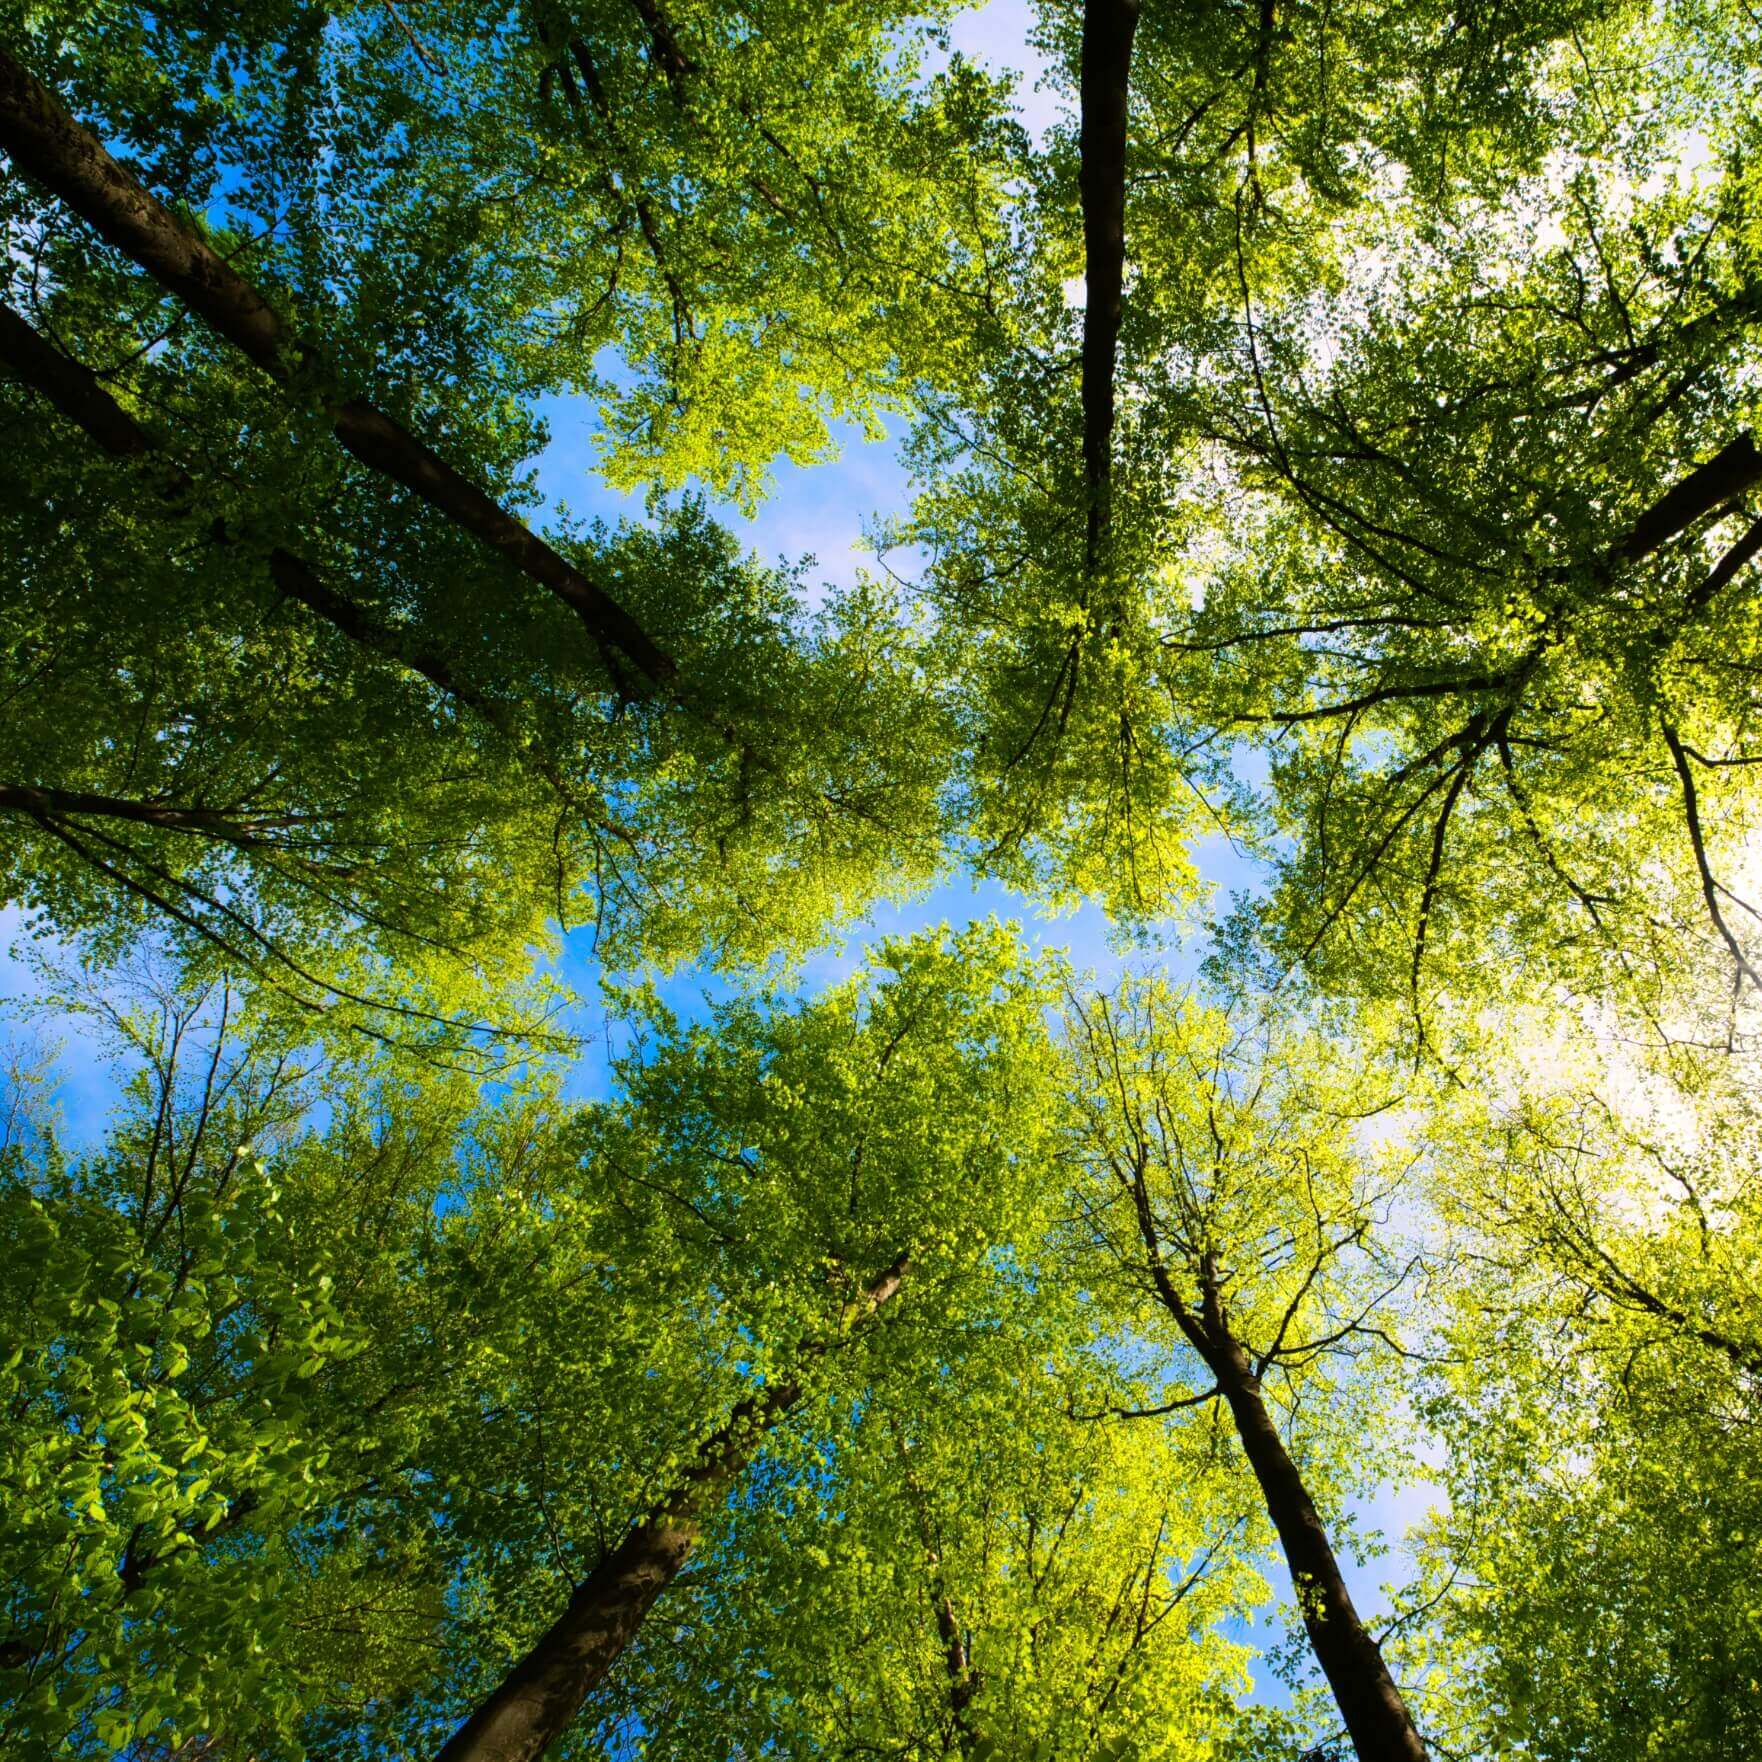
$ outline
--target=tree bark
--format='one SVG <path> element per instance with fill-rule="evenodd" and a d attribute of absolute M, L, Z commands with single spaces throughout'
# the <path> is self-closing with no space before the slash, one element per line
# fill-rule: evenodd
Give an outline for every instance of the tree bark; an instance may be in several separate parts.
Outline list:
<path fill-rule="evenodd" d="M 723 1426 L 707 1440 L 681 1480 L 576 1589 L 566 1609 L 439 1752 L 437 1762 L 534 1762 L 568 1725 L 638 1631 L 651 1606 L 681 1570 L 696 1543 L 704 1519 L 756 1453 L 769 1429 L 801 1399 L 805 1385 L 798 1376 L 738 1402 Z M 904 1255 L 865 1290 L 859 1326 L 894 1296 L 910 1269 Z M 831 1349 L 828 1341 L 809 1341 L 799 1351 L 804 1364 Z"/>
<path fill-rule="evenodd" d="M 86 367 L 56 349 L 13 309 L 0 303 L 0 360 L 18 379 L 40 393 L 55 408 L 90 435 L 107 454 L 123 459 L 152 453 L 154 444 L 148 432 L 122 409 Z"/>
<path fill-rule="evenodd" d="M 944 1647 L 944 1659 L 949 1681 L 949 1707 L 961 1755 L 969 1756 L 979 1747 L 980 1737 L 973 1724 L 968 1710 L 980 1686 L 980 1677 L 973 1671 L 952 1599 L 945 1590 L 939 1590 L 935 1607 L 938 1635 Z"/>
<path fill-rule="evenodd" d="M 64 202 L 276 381 L 285 385 L 324 363 L 309 343 L 292 335 L 276 309 L 193 230 L 172 214 L 67 111 L 57 96 L 0 47 L 0 141 L 17 167 Z M 677 666 L 613 598 L 397 422 L 360 398 L 325 403 L 340 444 L 364 464 L 402 484 L 495 550 L 572 609 L 601 648 L 621 651 L 658 685 L 672 681 Z"/>
<path fill-rule="evenodd" d="M 1080 75 L 1080 190 L 1085 248 L 1085 302 L 1081 368 L 1084 476 L 1088 499 L 1088 568 L 1096 569 L 1107 519 L 1115 412 L 1115 377 L 1118 337 L 1122 321 L 1125 248 L 1125 170 L 1130 60 L 1141 0 L 1088 0 L 1084 10 Z"/>
<path fill-rule="evenodd" d="M 1202 1354 L 1221 1388 L 1244 1450 L 1278 1534 L 1292 1577 L 1309 1642 L 1328 1682 L 1360 1762 L 1427 1762 L 1427 1752 L 1376 1642 L 1356 1610 L 1320 1516 L 1268 1410 L 1250 1357 L 1229 1329 L 1214 1271 L 1203 1275 Z"/>

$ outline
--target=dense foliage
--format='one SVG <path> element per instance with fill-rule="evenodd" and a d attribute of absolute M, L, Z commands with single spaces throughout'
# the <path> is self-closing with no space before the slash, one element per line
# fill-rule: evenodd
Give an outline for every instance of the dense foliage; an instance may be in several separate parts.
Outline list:
<path fill-rule="evenodd" d="M 1762 95 L 1757 17 L 1728 0 L 1540 0 L 1529 7 L 1038 0 L 1017 42 L 1009 9 L 778 0 L 336 0 L 0 0 L 0 899 L 26 962 L 0 1118 L 0 1750 L 48 1762 L 535 1762 L 538 1756 L 1164 1762 L 1735 1762 L 1762 1747 L 1762 1113 L 1757 561 L 1762 555 Z M 784 478 L 848 502 L 844 439 L 893 440 L 910 505 L 870 525 L 877 562 L 841 586 L 737 536 Z M 1099 906 L 1118 944 L 1097 974 L 989 919 L 839 947 L 887 906 L 966 907 L 965 880 L 1034 909 Z M 32 1014 L 110 1057 L 107 1115 L 66 1117 Z M 998 62 L 1028 59 L 1055 111 L 1041 127 Z M 1218 850 L 1251 884 L 1217 898 Z"/>

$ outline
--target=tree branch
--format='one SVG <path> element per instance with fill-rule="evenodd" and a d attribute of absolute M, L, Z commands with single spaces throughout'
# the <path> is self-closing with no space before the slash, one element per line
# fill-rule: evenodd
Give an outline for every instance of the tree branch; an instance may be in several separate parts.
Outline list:
<path fill-rule="evenodd" d="M 1712 459 L 1698 467 L 1642 513 L 1629 533 L 1611 549 L 1610 561 L 1637 561 L 1652 553 L 1699 518 L 1732 501 L 1762 480 L 1762 451 L 1758 451 L 1750 433 L 1746 430 Z"/>
<path fill-rule="evenodd" d="M 1711 921 L 1728 948 L 1742 976 L 1762 989 L 1762 978 L 1750 963 L 1721 911 L 1718 898 L 1721 889 L 1711 870 L 1700 820 L 1697 792 L 1688 757 L 1672 724 L 1667 720 L 1661 722 L 1661 732 L 1671 754 L 1681 787 L 1686 823 L 1706 905 Z"/>

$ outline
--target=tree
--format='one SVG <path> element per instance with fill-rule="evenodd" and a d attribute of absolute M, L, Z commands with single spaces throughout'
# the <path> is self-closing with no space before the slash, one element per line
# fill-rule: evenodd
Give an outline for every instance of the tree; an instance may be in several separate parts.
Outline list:
<path fill-rule="evenodd" d="M 1257 732 L 1270 758 L 1274 823 L 1285 837 L 1277 896 L 1259 916 L 1285 964 L 1304 965 L 1330 988 L 1406 1000 L 1422 1038 L 1439 999 L 1465 993 L 1489 948 L 1518 952 L 1538 982 L 1609 991 L 1656 1015 L 1685 949 L 1752 982 L 1740 855 L 1751 819 L 1747 743 L 1752 644 L 1743 578 L 1757 547 L 1751 519 L 1761 469 L 1746 386 L 1755 312 L 1744 163 L 1751 123 L 1728 86 L 1751 26 L 1711 15 L 1687 38 L 1611 18 L 1586 38 L 1588 61 L 1559 71 L 1551 155 L 1499 196 L 1387 219 L 1350 257 L 1351 301 L 1342 317 L 1242 279 L 1243 372 L 1228 373 L 1200 423 L 1221 454 L 1232 537 L 1169 638 L 1170 684 L 1203 723 Z M 1710 155 L 1698 172 L 1672 168 L 1694 140 Z"/>
<path fill-rule="evenodd" d="M 323 1733 L 328 1743 L 428 1742 L 481 1681 L 488 1708 L 448 1746 L 453 1753 L 539 1753 L 621 1652 L 704 1530 L 724 1519 L 727 1488 L 798 1405 L 912 1369 L 984 1295 L 989 1255 L 1035 1230 L 1053 1061 L 1040 1012 L 1046 989 L 1001 931 L 895 945 L 866 977 L 794 1012 L 742 1000 L 705 1028 L 681 1031 L 650 1003 L 623 1102 L 570 1110 L 542 1085 L 480 1106 L 469 1081 L 392 1092 L 336 1090 L 327 1130 L 301 1129 L 303 1070 L 283 1051 L 229 1049 L 223 1020 L 185 1099 L 171 1058 L 196 1035 L 198 1005 L 177 1005 L 132 1114 L 99 1159 L 68 1168 L 47 1142 L 13 1159 L 8 1251 L 39 1266 L 10 1313 L 17 1479 L 37 1500 L 17 1513 L 7 1674 L 14 1735 L 37 1745 L 189 1740 L 288 1749 Z M 411 1630 L 379 1632 L 371 1679 L 341 1669 L 303 1582 L 328 1570 L 411 1611 Z M 560 1631 L 595 1626 L 597 1652 L 570 1651 L 514 1751 L 496 1653 L 526 1654 L 525 1681 L 559 1650 L 533 1637 L 551 1621 L 550 1572 L 579 1573 Z M 211 1662 L 171 1685 L 168 1660 L 193 1647 Z M 269 1195 L 272 1174 L 287 1179 L 293 1219 Z M 313 1642 L 275 1646 L 289 1621 Z M 318 1268 L 302 1240 L 334 1245 Z"/>
<path fill-rule="evenodd" d="M 1330 1361 L 1398 1343 L 1376 1312 L 1410 1280 L 1418 1262 L 1396 1263 L 1378 1236 L 1397 1192 L 1388 1156 L 1355 1155 L 1344 1129 L 1390 1103 L 1365 1105 L 1348 1066 L 1345 1083 L 1328 1071 L 1329 1050 L 1322 1042 L 1278 1044 L 1269 1030 L 1181 1000 L 1156 981 L 1127 984 L 1116 997 L 1072 1002 L 1069 1036 L 1074 1110 L 1072 1153 L 1085 1175 L 1076 1247 L 1099 1257 L 1096 1274 L 1118 1293 L 1128 1338 L 1169 1331 L 1198 1361 L 1211 1387 L 1192 1390 L 1177 1376 L 1173 1397 L 1116 1412 L 1140 1420 L 1223 1403 L 1278 1538 L 1308 1639 L 1360 1758 L 1422 1758 L 1428 1753 L 1378 1644 L 1355 1608 L 1322 1507 L 1339 1496 L 1326 1477 L 1346 1469 L 1330 1426 L 1371 1420 L 1365 1393 L 1349 1419 L 1325 1372 Z"/>
<path fill-rule="evenodd" d="M 1255 1717 L 1236 1709 L 1243 1653 L 1217 1630 L 1229 1613 L 1263 1594 L 1243 1542 L 1255 1519 L 1205 1439 L 1093 1422 L 1100 1378 L 1074 1344 L 1087 1338 L 1082 1302 L 1051 1254 L 1019 1241 L 988 1289 L 905 1375 L 890 1374 L 853 1402 L 825 1403 L 806 1416 L 795 1440 L 742 1489 L 739 1519 L 693 1570 L 692 1598 L 635 1655 L 607 1723 L 659 1757 L 746 1753 L 761 1747 L 789 1757 L 878 1750 L 905 1756 L 1175 1758 L 1224 1754 Z"/>
<path fill-rule="evenodd" d="M 470 1085 L 432 1075 L 418 1091 L 363 1060 L 315 1059 L 223 990 L 190 993 L 152 985 L 135 999 L 108 998 L 109 1026 L 137 1068 L 103 1143 L 83 1156 L 63 1152 L 27 1076 L 14 1097 L 0 1196 L 8 1274 L 1 1355 L 8 1408 L 0 1718 L 8 1748 L 21 1755 L 112 1754 L 204 1733 L 291 1755 L 313 1701 L 356 1711 L 403 1690 L 412 1659 L 433 1652 L 445 1594 L 421 1525 L 400 1503 L 417 1412 L 450 1347 L 445 1292 L 412 1280 L 470 1103 Z M 421 1330 L 440 1348 L 426 1368 L 401 1350 Z M 310 1120 L 320 1092 L 331 1116 L 322 1132 Z"/>
<path fill-rule="evenodd" d="M 756 496 L 772 459 L 825 457 L 831 419 L 873 422 L 889 407 L 908 407 L 918 387 L 958 379 L 967 340 L 994 300 L 1004 231 L 996 209 L 1018 147 L 1000 89 L 963 64 L 926 76 L 923 59 L 953 7 L 865 4 L 818 16 L 769 2 L 736 20 L 715 6 L 619 0 L 513 6 L 494 14 L 446 0 L 413 25 L 402 10 L 348 3 L 317 19 L 286 0 L 264 0 L 217 17 L 197 8 L 15 8 L 22 59 L 41 77 L 65 78 L 103 140 L 144 151 L 177 204 L 198 215 L 212 207 L 251 237 L 247 260 L 274 268 L 296 309 L 350 316 L 365 334 L 346 346 L 354 367 L 384 380 L 415 373 L 425 400 L 446 404 L 448 379 L 497 381 L 501 395 L 523 398 L 579 386 L 607 405 L 606 466 L 625 485 L 705 477 L 719 489 Z"/>
<path fill-rule="evenodd" d="M 1238 555 L 1251 608 L 1257 533 L 1243 518 L 1240 472 L 1217 438 L 1258 404 L 1255 340 L 1270 324 L 1305 345 L 1277 363 L 1279 393 L 1351 319 L 1347 293 L 1366 242 L 1447 225 L 1470 201 L 1501 202 L 1561 137 L 1552 63 L 1575 35 L 1628 15 L 1596 6 L 1494 11 L 1463 31 L 1440 9 L 1243 7 L 1137 18 L 1137 7 L 1098 4 L 1047 10 L 1040 38 L 1080 109 L 1075 129 L 1054 130 L 1026 203 L 1014 320 L 972 391 L 937 404 L 913 443 L 924 488 L 906 534 L 932 555 L 925 588 L 937 608 L 964 723 L 963 807 L 987 865 L 1060 898 L 1097 898 L 1128 921 L 1154 920 L 1180 908 L 1195 889 L 1189 846 L 1217 832 L 1261 848 L 1264 817 L 1243 787 L 1238 747 L 1254 728 L 1191 614 Z M 1310 512 L 1301 530 L 1319 548 L 1332 542 L 1326 523 Z"/>
<path fill-rule="evenodd" d="M 1126 12 L 1094 6 L 1045 31 L 1084 107 L 1075 138 L 1056 141 L 1031 208 L 1019 340 L 994 354 L 974 402 L 947 405 L 917 441 L 926 488 L 916 515 L 966 727 L 965 809 L 989 861 L 1019 881 L 1151 919 L 1191 893 L 1193 839 L 1220 831 L 1272 860 L 1278 897 L 1242 920 L 1226 959 L 1305 968 L 1329 989 L 1404 1000 L 1423 1044 L 1440 997 L 1462 992 L 1490 946 L 1528 949 L 1543 982 L 1618 989 L 1653 1014 L 1681 949 L 1749 977 L 1742 855 L 1748 822 L 1746 613 L 1738 582 L 1756 547 L 1742 524 L 1758 461 L 1748 430 L 1747 117 L 1740 90 L 1750 24 L 1724 12 L 1656 22 L 1611 7 L 1489 17 L 1484 34 L 1455 32 L 1418 13 L 1222 12 L 1207 26 L 1125 28 Z M 1085 482 L 1106 465 L 1106 559 L 1100 571 Z M 1082 263 L 1097 301 L 1074 318 L 1050 295 Z M 1685 147 L 1713 167 L 1654 188 Z M 1243 783 L 1270 767 L 1264 802 Z"/>
<path fill-rule="evenodd" d="M 1011 940 L 998 930 L 884 947 L 879 961 L 897 974 L 887 985 L 856 980 L 793 1015 L 769 1020 L 750 1004 L 723 1011 L 714 1033 L 666 1034 L 650 1059 L 625 1071 L 632 1102 L 604 1120 L 583 1148 L 585 1165 L 609 1188 L 606 1228 L 633 1231 L 641 1253 L 598 1250 L 594 1259 L 686 1279 L 699 1348 L 661 1373 L 697 1387 L 678 1433 L 668 1436 L 556 1616 L 531 1644 L 517 1644 L 512 1667 L 443 1748 L 449 1758 L 534 1757 L 560 1735 L 727 1505 L 729 1489 L 783 1421 L 811 1395 L 902 1374 L 984 1295 L 992 1255 L 1034 1235 L 1053 1064 L 1043 1022 L 1044 982 L 1019 966 Z M 558 1344 L 565 1366 L 580 1353 L 581 1331 L 569 1320 Z M 572 1455 L 569 1469 L 592 1474 L 592 1455 Z M 527 1379 L 521 1365 L 508 1365 L 515 1390 Z"/>
<path fill-rule="evenodd" d="M 1736 1757 L 1754 1745 L 1758 1628 L 1753 1582 L 1759 1490 L 1753 1464 L 1758 1380 L 1755 1119 L 1747 1065 L 1722 1058 L 1669 1068 L 1533 1073 L 1490 1106 L 1460 1108 L 1453 1123 L 1450 1200 L 1459 1270 L 1449 1321 L 1450 1361 L 1431 1376 L 1431 1419 L 1449 1446 L 1448 1513 L 1433 1520 L 1420 1596 L 1438 1596 L 1445 1616 L 1430 1645 L 1460 1673 L 1454 1740 L 1473 1749 L 1517 1746 L 1539 1757 L 1591 1758 L 1657 1751 L 1690 1757 Z"/>

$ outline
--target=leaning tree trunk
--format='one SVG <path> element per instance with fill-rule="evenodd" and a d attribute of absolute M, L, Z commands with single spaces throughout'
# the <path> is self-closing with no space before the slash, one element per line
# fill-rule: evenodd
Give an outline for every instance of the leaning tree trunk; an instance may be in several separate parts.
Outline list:
<path fill-rule="evenodd" d="M 656 1599 L 681 1570 L 697 1541 L 702 1520 L 750 1460 L 765 1432 L 800 1399 L 801 1385 L 791 1382 L 737 1408 L 727 1425 L 715 1434 L 683 1481 L 581 1583 L 558 1618 L 439 1752 L 439 1762 L 531 1762 L 565 1729 L 635 1635 Z"/>
<path fill-rule="evenodd" d="M 301 558 L 277 545 L 267 555 L 271 579 L 282 595 L 303 605 L 353 643 L 423 676 L 446 696 L 475 713 L 512 743 L 521 755 L 566 800 L 570 792 L 553 764 L 539 753 L 520 728 L 510 706 L 467 683 L 445 653 L 424 644 L 418 633 L 387 624 L 370 610 L 330 586 Z M 166 503 L 182 503 L 194 493 L 194 483 L 181 466 L 164 455 L 159 439 L 122 408 L 86 366 L 62 354 L 11 308 L 0 303 L 0 368 L 30 387 L 113 458 L 158 461 L 157 495 Z M 215 521 L 207 530 L 216 543 L 230 543 L 223 522 Z M 20 807 L 1 794 L 0 806 Z M 74 811 L 105 812 L 107 808 L 96 806 Z"/>
<path fill-rule="evenodd" d="M 1204 1281 L 1203 1353 L 1229 1408 L 1242 1445 L 1280 1539 L 1310 1644 L 1328 1682 L 1360 1762 L 1427 1762 L 1427 1752 L 1378 1645 L 1356 1610 L 1323 1522 L 1267 1408 L 1251 1359 L 1229 1328 L 1214 1276 Z"/>
<path fill-rule="evenodd" d="M 566 1609 L 440 1751 L 436 1762 L 534 1762 L 567 1726 L 633 1638 L 653 1604 L 681 1570 L 696 1543 L 703 1522 L 756 1453 L 769 1429 L 801 1399 L 805 1384 L 797 1377 L 739 1402 L 724 1425 L 706 1442 L 681 1480 L 576 1589 Z M 903 1256 L 864 1292 L 863 1321 L 894 1296 L 910 1268 Z M 800 1349 L 804 1361 L 825 1354 L 829 1343 L 816 1340 Z"/>

